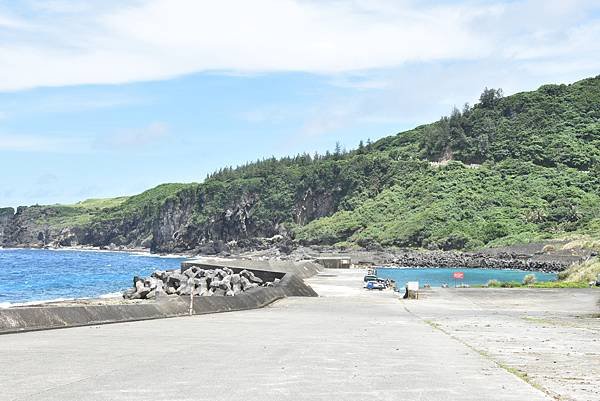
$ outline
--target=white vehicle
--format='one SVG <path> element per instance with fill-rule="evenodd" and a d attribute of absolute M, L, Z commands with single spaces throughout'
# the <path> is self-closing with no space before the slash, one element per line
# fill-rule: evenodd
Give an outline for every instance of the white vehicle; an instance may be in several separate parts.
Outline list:
<path fill-rule="evenodd" d="M 366 282 L 363 287 L 367 289 L 372 290 L 376 289 L 378 290 L 382 290 L 386 288 L 385 282 L 384 282 L 377 280 L 372 280 Z"/>

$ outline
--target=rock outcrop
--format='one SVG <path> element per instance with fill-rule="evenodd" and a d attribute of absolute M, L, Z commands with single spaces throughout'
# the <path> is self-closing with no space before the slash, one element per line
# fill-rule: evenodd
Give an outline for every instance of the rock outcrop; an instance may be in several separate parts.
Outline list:
<path fill-rule="evenodd" d="M 393 256 L 388 262 L 397 266 L 414 267 L 436 267 L 461 268 L 466 267 L 498 269 L 516 269 L 530 271 L 557 272 L 565 269 L 570 264 L 565 261 L 557 260 L 536 260 L 528 256 L 506 253 L 493 255 L 482 253 L 438 252 L 404 252 Z"/>
<path fill-rule="evenodd" d="M 13 208 L 0 208 L 0 247 L 4 243 L 5 231 L 8 236 L 8 230 L 12 225 L 12 221 L 14 217 L 15 211 Z"/>

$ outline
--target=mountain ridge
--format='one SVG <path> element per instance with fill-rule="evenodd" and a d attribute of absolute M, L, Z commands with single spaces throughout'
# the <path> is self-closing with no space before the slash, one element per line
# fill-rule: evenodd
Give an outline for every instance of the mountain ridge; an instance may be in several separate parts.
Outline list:
<path fill-rule="evenodd" d="M 348 152 L 337 149 L 331 153 L 267 159 L 235 168 L 225 168 L 208 176 L 203 183 L 161 185 L 132 197 L 86 201 L 73 205 L 36 206 L 0 209 L 0 246 L 65 246 L 82 245 L 150 248 L 154 253 L 187 251 L 213 253 L 234 249 L 277 245 L 285 249 L 298 244 L 321 244 L 364 247 L 391 246 L 436 249 L 469 249 L 549 238 L 571 233 L 600 233 L 600 118 L 600 76 L 566 85 L 544 85 L 537 90 L 504 97 L 500 91 L 485 88 L 477 105 L 464 107 L 437 121 L 366 144 Z"/>

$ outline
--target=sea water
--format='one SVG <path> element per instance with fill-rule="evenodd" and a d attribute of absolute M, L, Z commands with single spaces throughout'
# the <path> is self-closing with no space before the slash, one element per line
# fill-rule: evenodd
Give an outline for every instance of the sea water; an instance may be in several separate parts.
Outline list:
<path fill-rule="evenodd" d="M 0 249 L 0 308 L 33 301 L 59 300 L 96 297 L 117 293 L 131 286 L 133 276 L 148 276 L 155 270 L 178 269 L 183 258 L 165 258 L 133 253 L 97 251 L 12 249 Z"/>
<path fill-rule="evenodd" d="M 528 271 L 508 269 L 493 269 L 471 268 L 457 269 L 459 268 L 377 268 L 376 273 L 378 277 L 391 279 L 396 281 L 398 287 L 402 289 L 407 281 L 418 281 L 420 286 L 428 284 L 434 287 L 439 287 L 443 284 L 447 284 L 451 286 L 463 284 L 470 285 L 482 285 L 493 279 L 500 281 L 522 282 L 523 278 L 529 274 L 534 274 L 538 282 L 551 281 L 555 281 L 557 277 L 555 273 L 534 272 Z M 456 272 L 464 272 L 464 279 L 455 281 L 452 274 Z"/>

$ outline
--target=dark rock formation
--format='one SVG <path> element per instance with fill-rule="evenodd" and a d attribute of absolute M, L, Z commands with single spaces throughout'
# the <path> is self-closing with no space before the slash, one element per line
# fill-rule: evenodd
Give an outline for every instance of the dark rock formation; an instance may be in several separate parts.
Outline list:
<path fill-rule="evenodd" d="M 522 255 L 506 253 L 493 255 L 481 253 L 439 252 L 407 252 L 394 255 L 390 262 L 398 266 L 417 267 L 441 267 L 446 268 L 463 267 L 503 269 L 516 269 L 530 271 L 556 272 L 564 270 L 569 264 L 558 260 L 536 260 L 526 256 Z"/>
<path fill-rule="evenodd" d="M 63 225 L 56 222 L 56 217 L 63 210 L 55 206 L 41 206 L 19 207 L 15 214 L 13 209 L 0 209 L 0 246 L 11 247 L 54 247 L 83 245 L 109 249 L 148 248 L 156 252 L 170 252 L 190 250 L 198 246 L 196 239 L 186 235 L 193 211 L 197 206 L 198 195 L 195 187 L 179 192 L 173 197 L 161 204 L 106 218 L 100 213 L 97 218 L 79 223 Z"/>
<path fill-rule="evenodd" d="M 149 234 L 150 241 L 150 247 L 153 252 L 166 253 L 170 253 L 187 251 L 198 247 L 198 241 L 194 234 L 196 230 L 190 229 L 193 225 L 193 212 L 202 206 L 202 196 L 196 188 L 191 188 L 180 192 L 176 196 L 168 200 L 159 208 L 156 218 L 152 220 L 151 231 Z M 147 245 L 142 242 L 140 246 Z"/>
<path fill-rule="evenodd" d="M 294 209 L 294 219 L 296 224 L 304 225 L 313 220 L 333 214 L 337 209 L 333 194 L 330 190 L 313 190 L 310 186 L 296 202 Z"/>
<path fill-rule="evenodd" d="M 13 208 L 0 208 L 0 245 L 4 244 L 5 232 L 6 230 L 6 235 L 8 235 L 8 230 L 12 225 L 12 221 L 14 217 L 15 212 Z"/>
<path fill-rule="evenodd" d="M 14 215 L 6 220 L 8 224 L 4 226 L 2 246 L 44 246 L 55 234 L 57 231 L 41 221 L 51 212 L 40 206 L 32 206 L 30 207 L 18 207 Z M 7 217 L 10 214 L 5 212 Z"/>

